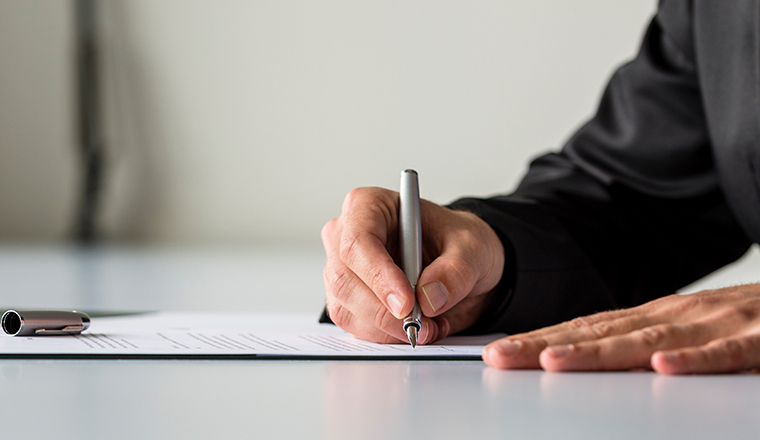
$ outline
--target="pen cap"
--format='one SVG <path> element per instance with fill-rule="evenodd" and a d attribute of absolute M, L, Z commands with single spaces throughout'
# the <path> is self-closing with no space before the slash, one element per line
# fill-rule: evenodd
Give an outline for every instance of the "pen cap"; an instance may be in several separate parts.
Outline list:
<path fill-rule="evenodd" d="M 13 336 L 56 335 L 77 334 L 89 327 L 90 323 L 90 317 L 86 313 L 75 311 L 23 311 L 9 310 L 4 313 L 0 319 L 0 325 L 5 334 Z"/>

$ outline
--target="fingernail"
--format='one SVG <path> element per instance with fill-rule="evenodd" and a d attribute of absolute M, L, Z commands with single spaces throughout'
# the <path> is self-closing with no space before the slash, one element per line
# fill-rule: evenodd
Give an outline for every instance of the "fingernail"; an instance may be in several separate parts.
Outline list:
<path fill-rule="evenodd" d="M 402 297 L 396 294 L 390 294 L 387 298 L 388 305 L 392 313 L 399 319 L 401 319 L 403 310 L 404 310 L 405 302 Z"/>
<path fill-rule="evenodd" d="M 430 336 L 430 328 L 428 322 L 423 320 L 421 324 L 421 329 L 418 336 L 418 341 L 420 345 L 426 344 L 429 342 Z"/>
<path fill-rule="evenodd" d="M 559 346 L 554 346 L 547 348 L 552 357 L 557 358 L 561 358 L 570 355 L 574 348 L 574 345 L 561 345 Z"/>
<path fill-rule="evenodd" d="M 669 363 L 674 363 L 678 361 L 679 361 L 679 353 L 674 351 L 666 352 L 660 351 L 662 352 L 657 353 L 662 359 Z"/>
<path fill-rule="evenodd" d="M 437 311 L 447 303 L 449 296 L 449 294 L 445 286 L 441 282 L 435 281 L 422 286 L 421 289 L 433 311 Z"/>
<path fill-rule="evenodd" d="M 521 349 L 523 345 L 523 342 L 518 340 L 506 340 L 508 341 L 498 342 L 495 346 L 500 353 L 504 356 L 512 356 L 518 353 Z"/>

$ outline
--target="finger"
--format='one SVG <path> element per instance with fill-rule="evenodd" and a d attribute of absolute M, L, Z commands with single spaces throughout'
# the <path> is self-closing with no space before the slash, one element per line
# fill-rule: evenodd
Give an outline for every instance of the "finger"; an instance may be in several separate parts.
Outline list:
<path fill-rule="evenodd" d="M 405 334 L 403 338 L 399 338 L 388 334 L 370 324 L 366 323 L 359 319 L 344 307 L 339 305 L 334 307 L 330 307 L 330 312 L 331 319 L 335 319 L 341 322 L 340 327 L 358 339 L 384 344 L 408 344 L 409 342 Z M 418 335 L 417 345 L 423 345 L 429 344 L 441 339 L 439 331 L 440 326 L 429 319 L 423 319 L 421 325 L 421 329 Z"/>
<path fill-rule="evenodd" d="M 491 343 L 485 349 L 489 352 L 487 358 L 493 362 L 493 367 L 505 369 L 535 369 L 540 368 L 539 357 L 543 350 L 550 346 L 564 345 L 597 340 L 612 336 L 623 335 L 654 324 L 654 318 L 647 315 L 626 316 L 607 321 L 597 315 L 612 316 L 619 316 L 619 312 L 612 314 L 599 314 L 573 320 L 571 325 L 561 324 L 551 332 L 534 332 L 512 336 Z"/>
<path fill-rule="evenodd" d="M 702 346 L 671 350 L 658 351 L 652 355 L 651 362 L 652 368 L 659 373 L 666 374 L 696 374 L 733 372 L 760 367 L 760 335 L 752 334 L 734 337 L 718 339 Z"/>
<path fill-rule="evenodd" d="M 343 235 L 343 225 L 341 217 L 330 221 L 322 228 L 322 240 L 328 260 L 324 270 L 325 282 L 325 288 L 329 297 L 331 294 L 343 296 L 351 295 L 346 290 L 351 291 L 361 279 L 349 268 L 345 264 L 340 255 L 341 247 L 341 238 Z M 383 248 L 381 258 L 391 258 Z M 364 292 L 376 296 L 374 291 L 363 289 Z M 387 296 L 384 304 L 387 308 L 388 302 Z M 390 303 L 394 303 L 392 297 Z M 350 208 L 343 207 L 345 210 Z"/>
<path fill-rule="evenodd" d="M 577 344 L 555 345 L 547 348 L 538 356 L 541 367 L 548 371 L 581 371 L 622 370 L 641 367 L 649 368 L 651 355 L 658 350 L 700 345 L 714 338 L 716 331 L 715 326 L 704 322 L 683 324 L 661 324 L 648 327 L 622 335 L 609 337 L 595 341 L 583 342 Z"/>
<path fill-rule="evenodd" d="M 360 236 L 349 238 L 349 244 L 341 244 L 341 258 L 348 268 L 354 273 L 370 288 L 370 292 L 375 296 L 399 319 L 404 317 L 410 313 L 413 306 L 413 300 L 414 296 L 409 281 L 402 271 L 395 263 L 385 249 L 384 245 L 374 237 L 365 234 Z"/>
<path fill-rule="evenodd" d="M 438 329 L 438 335 L 433 342 L 437 342 L 444 338 L 448 337 L 451 331 L 451 325 L 448 320 L 442 316 L 436 316 L 433 321 Z"/>
<path fill-rule="evenodd" d="M 328 312 L 333 322 L 339 322 L 338 326 L 358 339 L 384 344 L 404 342 L 402 340 L 387 333 L 371 325 L 364 323 L 354 315 L 346 308 L 338 304 L 336 305 L 328 306 Z"/>
<path fill-rule="evenodd" d="M 348 268 L 340 261 L 328 260 L 324 269 L 325 286 L 327 293 L 326 301 L 331 320 L 338 326 L 360 338 L 369 338 L 361 333 L 357 333 L 358 328 L 353 325 L 356 319 L 399 340 L 405 339 L 406 335 L 402 328 L 402 322 L 390 313 L 387 309 L 367 286 Z M 337 309 L 339 313 L 333 312 L 333 308 Z"/>
<path fill-rule="evenodd" d="M 398 341 L 406 341 L 407 337 L 403 327 L 402 321 L 393 316 L 388 310 L 362 281 L 340 262 L 328 261 L 325 268 L 325 284 L 327 291 L 327 305 L 331 320 L 338 326 L 361 339 L 377 341 L 384 339 L 375 332 L 383 333 Z M 429 318 L 423 317 L 420 331 L 418 335 L 418 343 L 422 345 L 429 343 L 435 340 L 438 334 L 438 326 Z"/>
<path fill-rule="evenodd" d="M 500 369 L 539 369 L 538 356 L 534 356 L 532 363 L 530 356 L 520 357 L 516 356 L 523 350 L 524 343 L 520 340 L 509 340 L 505 338 L 486 345 L 483 350 L 481 356 L 485 363 L 489 366 Z"/>
<path fill-rule="evenodd" d="M 364 188 L 350 192 L 344 203 L 342 218 L 342 229 L 338 246 L 338 254 L 345 265 L 361 279 L 389 310 L 399 319 L 410 313 L 413 307 L 414 293 L 408 280 L 401 269 L 397 266 L 387 249 L 389 232 L 396 227 L 395 212 L 398 202 L 396 193 L 378 189 Z M 394 198 L 389 194 L 395 194 Z"/>
<path fill-rule="evenodd" d="M 340 218 L 334 218 L 326 223 L 321 230 L 321 240 L 322 240 L 326 255 L 329 258 L 334 255 L 338 255 L 334 243 L 339 243 L 340 233 L 342 229 L 340 225 Z"/>
<path fill-rule="evenodd" d="M 421 321 L 421 329 L 418 335 L 418 345 L 425 345 L 430 344 L 439 340 L 443 338 L 441 329 L 441 325 L 446 323 L 440 323 L 432 320 L 431 318 L 424 317 Z"/>
<path fill-rule="evenodd" d="M 516 335 L 513 336 L 524 339 L 531 338 L 543 338 L 549 335 L 557 333 L 563 333 L 574 330 L 588 328 L 602 323 L 615 321 L 629 317 L 644 316 L 651 316 L 651 313 L 642 313 L 639 307 L 607 311 L 580 317 L 551 326 Z"/>
<path fill-rule="evenodd" d="M 450 251 L 449 255 L 441 255 L 423 270 L 417 289 L 417 297 L 424 316 L 437 316 L 445 312 L 464 298 L 472 291 L 478 276 L 475 270 L 464 257 L 456 254 Z"/>
<path fill-rule="evenodd" d="M 418 284 L 417 297 L 423 312 L 427 316 L 437 316 L 452 308 L 466 297 L 480 295 L 490 291 L 495 287 L 501 277 L 504 264 L 504 252 L 500 241 L 493 230 L 481 220 L 470 213 L 450 211 L 427 202 L 423 205 L 430 208 L 422 211 L 428 216 L 423 215 L 426 245 L 435 249 L 432 253 L 438 255 L 421 273 Z M 438 224 L 441 218 L 447 219 L 442 224 Z"/>

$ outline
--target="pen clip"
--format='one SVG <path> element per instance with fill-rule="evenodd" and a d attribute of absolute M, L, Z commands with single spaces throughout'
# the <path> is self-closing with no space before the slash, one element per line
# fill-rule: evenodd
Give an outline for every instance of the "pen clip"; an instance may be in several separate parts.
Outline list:
<path fill-rule="evenodd" d="M 52 329 L 40 328 L 35 330 L 35 334 L 42 335 L 58 335 L 78 333 L 82 332 L 85 328 L 84 325 L 71 325 L 64 327 L 60 329 Z"/>

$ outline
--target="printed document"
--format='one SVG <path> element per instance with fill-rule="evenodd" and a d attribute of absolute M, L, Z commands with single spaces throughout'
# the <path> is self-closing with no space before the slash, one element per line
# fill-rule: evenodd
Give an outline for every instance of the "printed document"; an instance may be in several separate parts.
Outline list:
<path fill-rule="evenodd" d="M 374 359 L 479 359 L 484 345 L 504 335 L 493 335 L 473 337 L 449 337 L 435 344 L 419 346 L 413 350 L 408 343 L 390 344 L 378 344 L 357 339 L 333 325 L 317 323 L 315 315 L 176 312 L 154 312 L 149 313 L 110 317 L 93 317 L 90 328 L 81 334 L 72 336 L 0 337 L 0 358 L 176 358 L 180 359 L 209 358 L 280 358 L 325 359 L 329 358 Z"/>

